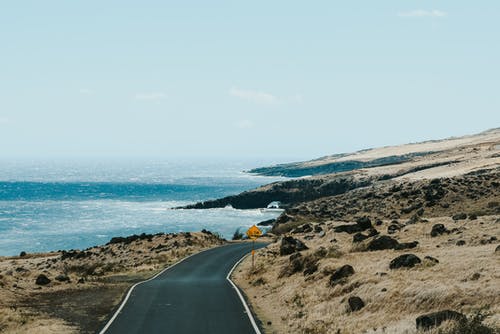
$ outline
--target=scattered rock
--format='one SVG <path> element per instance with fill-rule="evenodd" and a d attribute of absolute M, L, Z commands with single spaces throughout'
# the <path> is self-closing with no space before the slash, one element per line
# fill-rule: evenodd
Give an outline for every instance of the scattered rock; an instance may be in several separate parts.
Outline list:
<path fill-rule="evenodd" d="M 381 226 L 383 224 L 382 220 L 378 219 L 376 219 L 375 224 L 377 226 Z"/>
<path fill-rule="evenodd" d="M 396 224 L 392 223 L 388 226 L 387 231 L 388 234 L 393 234 L 399 231 L 400 231 L 401 227 L 399 224 Z"/>
<path fill-rule="evenodd" d="M 449 232 L 443 224 L 434 224 L 431 231 L 431 236 L 434 237 L 441 235 L 445 233 L 449 233 Z"/>
<path fill-rule="evenodd" d="M 473 281 L 477 280 L 481 277 L 480 273 L 476 273 L 478 272 L 474 273 L 471 277 L 470 280 L 474 280 Z"/>
<path fill-rule="evenodd" d="M 414 241 L 412 242 L 400 243 L 397 245 L 396 245 L 394 249 L 399 250 L 410 249 L 414 248 L 418 246 L 418 241 Z"/>
<path fill-rule="evenodd" d="M 454 215 L 453 214 L 452 219 L 456 221 L 459 220 L 465 220 L 467 218 L 467 214 L 463 213 L 458 213 Z"/>
<path fill-rule="evenodd" d="M 416 325 L 417 329 L 421 329 L 426 330 L 439 326 L 442 322 L 450 320 L 461 321 L 465 321 L 466 317 L 462 314 L 455 311 L 449 310 L 444 310 L 442 311 L 434 312 L 420 316 L 416 318 Z"/>
<path fill-rule="evenodd" d="M 353 296 L 348 299 L 349 308 L 352 313 L 361 309 L 365 306 L 365 304 L 361 298 L 356 296 Z"/>
<path fill-rule="evenodd" d="M 363 230 L 359 225 L 355 224 L 347 224 L 345 225 L 341 225 L 334 227 L 334 232 L 339 233 L 345 232 L 351 234 L 357 233 L 358 232 L 362 232 Z"/>
<path fill-rule="evenodd" d="M 56 280 L 60 282 L 69 282 L 70 280 L 70 278 L 66 275 L 61 274 L 61 275 L 56 276 L 55 279 Z"/>
<path fill-rule="evenodd" d="M 391 269 L 396 269 L 405 267 L 408 268 L 414 267 L 416 264 L 421 263 L 421 260 L 416 255 L 412 254 L 404 254 L 400 256 L 399 256 L 391 261 L 389 267 Z"/>
<path fill-rule="evenodd" d="M 359 233 L 354 234 L 353 237 L 353 243 L 358 243 L 364 240 L 368 239 L 368 236 L 367 236 L 363 234 L 358 232 Z"/>
<path fill-rule="evenodd" d="M 326 234 L 325 231 L 321 231 L 320 233 L 319 231 L 318 237 L 323 238 L 325 235 Z"/>
<path fill-rule="evenodd" d="M 366 232 L 368 233 L 368 237 L 372 237 L 381 234 L 374 228 L 369 228 Z"/>
<path fill-rule="evenodd" d="M 355 273 L 354 268 L 350 265 L 343 265 L 343 266 L 335 270 L 330 277 L 330 285 L 334 285 L 338 283 L 345 278 L 349 277 Z"/>
<path fill-rule="evenodd" d="M 83 278 L 79 278 L 77 282 L 78 284 L 82 284 L 85 283 L 85 279 Z"/>
<path fill-rule="evenodd" d="M 313 231 L 313 229 L 311 225 L 306 223 L 307 224 L 303 224 L 295 228 L 291 233 L 295 234 L 302 233 L 309 233 Z"/>
<path fill-rule="evenodd" d="M 373 251 L 390 249 L 394 249 L 399 243 L 396 239 L 393 238 L 388 236 L 383 235 L 374 238 L 368 243 L 367 248 L 368 251 Z"/>
<path fill-rule="evenodd" d="M 364 230 L 371 228 L 372 228 L 371 219 L 366 216 L 359 218 L 356 221 L 357 225 Z"/>
<path fill-rule="evenodd" d="M 36 278 L 36 282 L 34 282 L 38 285 L 46 285 L 50 283 L 51 281 L 46 275 L 42 274 L 41 274 Z"/>
<path fill-rule="evenodd" d="M 456 243 L 457 246 L 462 246 L 466 244 L 467 243 L 463 240 L 458 240 Z"/>
<path fill-rule="evenodd" d="M 495 250 L 495 253 L 500 253 L 500 245 L 498 245 Z"/>
<path fill-rule="evenodd" d="M 477 214 L 473 213 L 471 214 L 469 214 L 469 219 L 472 220 L 477 220 Z"/>
<path fill-rule="evenodd" d="M 428 261 L 428 263 L 430 263 L 434 265 L 439 263 L 439 260 L 433 257 L 429 256 L 425 256 L 424 259 L 424 261 Z"/>
<path fill-rule="evenodd" d="M 288 236 L 282 238 L 280 249 L 280 254 L 281 256 L 288 255 L 292 254 L 292 253 L 308 249 L 308 248 L 303 242 L 298 239 L 293 238 L 293 237 Z"/>

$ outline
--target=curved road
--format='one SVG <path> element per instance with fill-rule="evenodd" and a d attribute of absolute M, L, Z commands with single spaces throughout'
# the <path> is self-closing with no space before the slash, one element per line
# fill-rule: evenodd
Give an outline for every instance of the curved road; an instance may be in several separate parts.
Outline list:
<path fill-rule="evenodd" d="M 208 250 L 192 256 L 180 263 L 169 268 L 154 279 L 139 284 L 134 288 L 124 306 L 111 323 L 101 331 L 101 334 L 152 333 L 171 333 L 180 334 L 187 333 L 191 334 L 204 333 L 232 334 L 237 333 L 245 334 L 256 333 L 243 304 L 236 290 L 226 278 L 231 269 L 242 257 L 250 252 L 252 247 L 251 243 L 236 243 Z M 255 243 L 256 248 L 263 247 L 267 244 Z"/>

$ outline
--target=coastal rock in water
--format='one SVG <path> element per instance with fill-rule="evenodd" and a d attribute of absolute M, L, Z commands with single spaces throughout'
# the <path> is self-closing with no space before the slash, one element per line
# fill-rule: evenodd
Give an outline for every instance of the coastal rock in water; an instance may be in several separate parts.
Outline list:
<path fill-rule="evenodd" d="M 309 248 L 301 241 L 292 237 L 283 237 L 280 248 L 280 256 L 289 255 L 295 252 L 305 250 Z"/>
<path fill-rule="evenodd" d="M 383 235 L 381 236 L 376 237 L 368 243 L 367 248 L 368 251 L 375 251 L 380 250 L 393 249 L 397 247 L 399 243 L 397 240 L 388 236 Z"/>
<path fill-rule="evenodd" d="M 355 273 L 354 268 L 350 265 L 343 265 L 343 266 L 335 270 L 332 274 L 330 278 L 330 285 L 334 285 L 338 283 L 345 278 L 349 277 Z"/>
<path fill-rule="evenodd" d="M 442 224 L 434 224 L 431 231 L 431 236 L 434 237 L 450 232 L 445 228 L 446 227 Z"/>
<path fill-rule="evenodd" d="M 19 255 L 19 257 L 24 257 L 28 254 L 24 251 L 21 251 Z"/>
<path fill-rule="evenodd" d="M 38 285 L 46 285 L 50 283 L 51 281 L 46 275 L 42 274 L 41 274 L 36 278 L 36 282 L 34 282 Z"/>
<path fill-rule="evenodd" d="M 365 305 L 364 301 L 359 297 L 355 296 L 348 298 L 348 300 L 349 308 L 351 312 L 354 312 L 359 310 L 363 308 Z"/>
<path fill-rule="evenodd" d="M 465 315 L 455 311 L 449 310 L 440 311 L 431 313 L 420 316 L 416 318 L 416 329 L 427 330 L 439 326 L 442 322 L 450 320 L 459 321 L 465 321 L 466 319 Z"/>
<path fill-rule="evenodd" d="M 421 260 L 416 255 L 412 254 L 404 254 L 400 256 L 399 256 L 391 261 L 389 267 L 391 269 L 396 269 L 405 267 L 408 268 L 414 267 L 416 264 L 421 263 Z"/>

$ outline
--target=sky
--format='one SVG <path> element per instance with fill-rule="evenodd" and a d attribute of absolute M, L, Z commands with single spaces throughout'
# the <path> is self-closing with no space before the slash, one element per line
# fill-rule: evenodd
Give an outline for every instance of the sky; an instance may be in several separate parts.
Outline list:
<path fill-rule="evenodd" d="M 187 158 L 241 158 L 264 157 L 281 160 L 304 159 L 374 147 L 470 134 L 500 126 L 500 19 L 500 1 L 417 0 L 369 1 L 151 1 L 97 1 L 3 1 L 0 5 L 0 158 L 70 157 Z"/>

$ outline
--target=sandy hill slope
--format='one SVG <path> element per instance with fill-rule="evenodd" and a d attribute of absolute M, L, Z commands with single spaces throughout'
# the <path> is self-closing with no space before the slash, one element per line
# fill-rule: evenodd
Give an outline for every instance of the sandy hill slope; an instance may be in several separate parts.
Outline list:
<path fill-rule="evenodd" d="M 204 208 L 223 207 L 229 204 L 236 208 L 243 209 L 265 207 L 272 201 L 280 201 L 288 206 L 330 196 L 335 196 L 358 188 L 378 185 L 388 181 L 423 181 L 438 178 L 450 178 L 481 171 L 498 169 L 500 165 L 500 127 L 475 135 L 422 143 L 372 149 L 339 156 L 333 156 L 307 162 L 261 168 L 251 171 L 267 175 L 278 175 L 299 176 L 307 174 L 313 176 L 297 178 L 286 181 L 272 183 L 256 189 L 244 192 L 238 195 L 194 204 L 186 208 Z"/>

